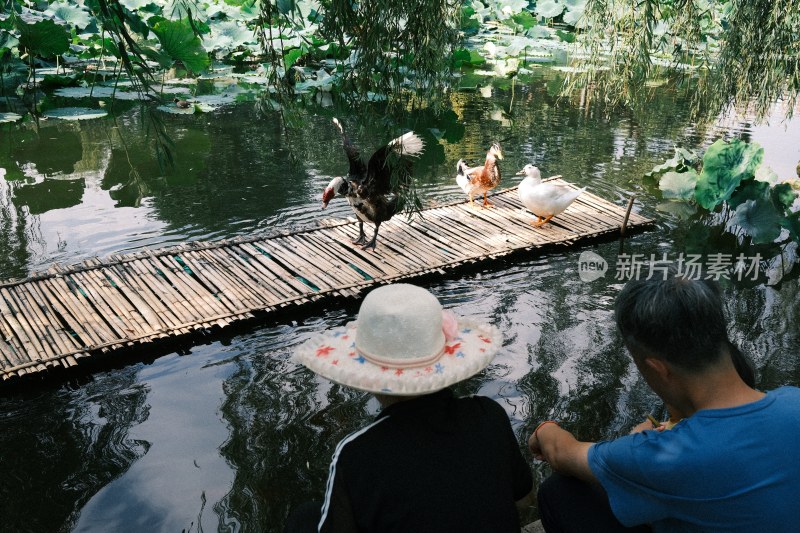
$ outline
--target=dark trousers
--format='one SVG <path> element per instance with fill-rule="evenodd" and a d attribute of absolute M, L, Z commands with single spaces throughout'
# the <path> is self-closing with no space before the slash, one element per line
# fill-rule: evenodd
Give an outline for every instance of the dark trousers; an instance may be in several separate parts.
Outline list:
<path fill-rule="evenodd" d="M 541 521 L 546 533 L 592 533 L 623 532 L 644 533 L 652 531 L 649 526 L 624 527 L 613 514 L 606 494 L 602 489 L 594 487 L 575 478 L 554 473 L 539 486 L 538 503 Z"/>

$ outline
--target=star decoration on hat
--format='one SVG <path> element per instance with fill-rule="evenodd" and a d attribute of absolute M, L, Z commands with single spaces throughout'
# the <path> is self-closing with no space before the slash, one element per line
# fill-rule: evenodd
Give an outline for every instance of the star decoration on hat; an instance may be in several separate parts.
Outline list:
<path fill-rule="evenodd" d="M 335 349 L 331 346 L 322 346 L 317 349 L 316 354 L 319 357 L 326 357 Z"/>
<path fill-rule="evenodd" d="M 456 343 L 456 344 L 449 346 L 445 346 L 444 349 L 445 353 L 452 356 L 461 345 L 461 343 Z"/>

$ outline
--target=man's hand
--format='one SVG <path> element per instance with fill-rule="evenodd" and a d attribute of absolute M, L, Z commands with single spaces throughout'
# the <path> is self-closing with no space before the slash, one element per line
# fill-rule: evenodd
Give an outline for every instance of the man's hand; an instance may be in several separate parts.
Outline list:
<path fill-rule="evenodd" d="M 535 458 L 548 462 L 554 470 L 566 475 L 570 475 L 591 483 L 598 483 L 590 469 L 588 463 L 588 450 L 593 443 L 577 441 L 571 433 L 561 428 L 555 422 L 549 421 L 539 425 L 529 438 L 528 443 L 530 449 Z"/>

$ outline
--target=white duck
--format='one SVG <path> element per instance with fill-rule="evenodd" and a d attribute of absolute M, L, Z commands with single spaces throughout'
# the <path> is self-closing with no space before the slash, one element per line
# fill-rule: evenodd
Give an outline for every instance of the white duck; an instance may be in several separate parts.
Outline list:
<path fill-rule="evenodd" d="M 536 227 L 540 227 L 565 210 L 586 188 L 576 189 L 568 185 L 550 182 L 542 182 L 540 170 L 532 164 L 528 164 L 516 175 L 525 175 L 518 188 L 519 199 L 525 207 L 537 216 L 537 221 L 530 222 Z"/>

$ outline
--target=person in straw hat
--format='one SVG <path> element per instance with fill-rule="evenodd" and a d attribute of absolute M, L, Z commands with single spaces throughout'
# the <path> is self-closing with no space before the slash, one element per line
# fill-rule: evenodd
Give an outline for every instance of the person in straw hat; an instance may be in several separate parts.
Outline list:
<path fill-rule="evenodd" d="M 357 319 L 345 327 L 317 335 L 299 347 L 294 358 L 319 375 L 340 384 L 374 394 L 383 408 L 373 422 L 340 441 L 331 462 L 324 500 L 313 521 L 320 532 L 360 531 L 365 532 L 419 531 L 454 532 L 518 532 L 520 528 L 517 506 L 532 502 L 532 477 L 504 409 L 491 399 L 479 396 L 456 398 L 448 387 L 477 374 L 491 362 L 503 339 L 496 327 L 446 313 L 437 299 L 428 290 L 409 284 L 392 284 L 372 290 L 362 302 Z"/>

